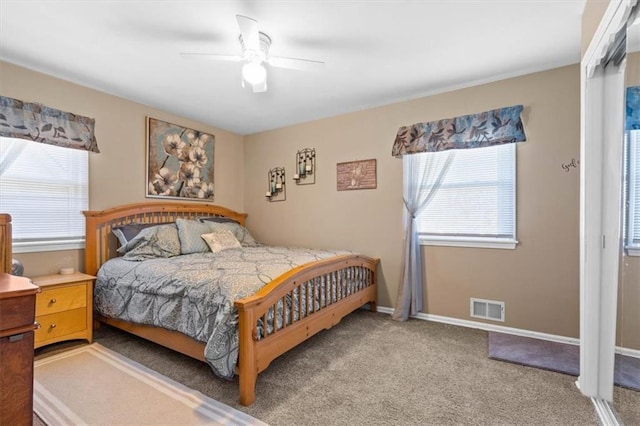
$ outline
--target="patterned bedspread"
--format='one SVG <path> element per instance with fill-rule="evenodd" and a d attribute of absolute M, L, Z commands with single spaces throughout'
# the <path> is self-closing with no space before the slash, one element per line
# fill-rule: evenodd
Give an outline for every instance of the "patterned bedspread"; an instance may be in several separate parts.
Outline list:
<path fill-rule="evenodd" d="M 352 252 L 261 246 L 225 250 L 217 253 L 202 253 L 138 261 L 130 261 L 119 258 L 109 260 L 99 270 L 95 290 L 94 302 L 96 311 L 105 316 L 136 323 L 158 326 L 183 333 L 205 343 L 205 358 L 216 374 L 224 378 L 232 379 L 238 355 L 238 316 L 233 304 L 235 300 L 243 298 L 255 293 L 273 279 L 293 268 L 310 262 Z"/>

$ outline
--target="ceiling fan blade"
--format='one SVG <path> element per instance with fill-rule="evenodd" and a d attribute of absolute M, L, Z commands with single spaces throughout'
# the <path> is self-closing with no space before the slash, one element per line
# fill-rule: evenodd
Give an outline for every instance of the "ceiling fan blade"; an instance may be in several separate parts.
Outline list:
<path fill-rule="evenodd" d="M 266 92 L 267 90 L 267 86 L 266 77 L 265 80 L 263 82 L 255 84 L 252 85 L 252 89 L 253 93 L 257 93 Z"/>
<path fill-rule="evenodd" d="M 236 15 L 237 20 L 240 31 L 245 48 L 249 50 L 260 51 L 259 33 L 257 21 L 251 18 L 241 15 Z"/>
<path fill-rule="evenodd" d="M 270 56 L 267 61 L 271 66 L 278 67 L 298 70 L 307 71 L 319 71 L 324 69 L 325 63 L 321 61 L 317 61 L 297 58 L 280 57 L 274 56 Z"/>
<path fill-rule="evenodd" d="M 243 57 L 236 55 L 226 55 L 206 53 L 190 52 L 181 52 L 180 55 L 184 58 L 208 58 L 213 60 L 230 61 L 238 62 L 243 60 Z"/>

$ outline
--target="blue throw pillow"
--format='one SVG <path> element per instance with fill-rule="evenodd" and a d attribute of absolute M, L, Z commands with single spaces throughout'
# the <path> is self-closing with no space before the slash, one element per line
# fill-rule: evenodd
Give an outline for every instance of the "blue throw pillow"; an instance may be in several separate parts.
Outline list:
<path fill-rule="evenodd" d="M 236 238 L 240 243 L 242 247 L 255 247 L 260 245 L 250 234 L 246 228 L 234 221 L 219 223 L 220 222 L 204 221 L 200 222 L 195 220 L 177 219 L 176 223 L 178 230 L 182 254 L 201 253 L 210 252 L 209 246 L 202 240 L 202 235 L 211 233 L 220 232 L 231 231 Z"/>
<path fill-rule="evenodd" d="M 118 249 L 118 253 L 124 253 L 123 258 L 127 260 L 140 261 L 155 258 L 166 258 L 176 256 L 181 254 L 181 247 L 177 228 L 175 224 L 166 224 L 164 225 L 158 225 L 144 229 L 126 244 Z"/>
<path fill-rule="evenodd" d="M 193 220 L 182 219 L 178 218 L 176 222 L 180 242 L 181 254 L 202 253 L 211 252 L 208 246 L 201 236 L 209 233 L 214 232 L 214 226 L 217 224 L 213 222 L 201 222 Z"/>
<path fill-rule="evenodd" d="M 117 237 L 121 247 L 124 246 L 135 237 L 144 229 L 151 227 L 161 225 L 157 223 L 130 223 L 128 224 L 119 226 L 112 228 L 112 233 Z M 174 222 L 168 222 L 164 224 L 169 224 Z"/>

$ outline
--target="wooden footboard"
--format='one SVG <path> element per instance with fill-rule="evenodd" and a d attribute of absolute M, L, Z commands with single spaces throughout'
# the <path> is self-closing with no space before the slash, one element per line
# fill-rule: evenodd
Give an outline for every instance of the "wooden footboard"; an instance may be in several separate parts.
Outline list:
<path fill-rule="evenodd" d="M 376 283 L 378 259 L 357 255 L 346 255 L 314 262 L 298 267 L 278 277 L 254 295 L 234 302 L 239 318 L 239 350 L 238 371 L 240 386 L 240 404 L 249 405 L 254 402 L 257 375 L 266 368 L 276 358 L 320 331 L 332 327 L 349 313 L 368 303 L 375 312 L 377 290 Z M 172 204 L 155 202 L 132 204 L 102 211 L 84 212 L 86 219 L 85 271 L 94 276 L 102 264 L 117 255 L 115 238 L 111 231 L 113 227 L 130 223 L 162 223 L 173 222 L 178 218 L 194 218 L 213 215 L 231 218 L 244 225 L 246 215 L 219 206 L 203 204 Z M 135 324 L 96 315 L 97 319 L 124 330 L 197 359 L 204 360 L 204 344 L 180 333 L 146 325 Z"/>
<path fill-rule="evenodd" d="M 240 349 L 238 366 L 240 381 L 240 404 L 249 406 L 255 399 L 255 386 L 257 374 L 265 369 L 276 358 L 320 331 L 336 325 L 343 317 L 367 303 L 371 303 L 371 309 L 375 311 L 377 289 L 376 280 L 377 259 L 356 255 L 348 255 L 339 257 L 318 261 L 293 269 L 274 280 L 255 295 L 235 302 L 239 317 L 239 335 Z"/>

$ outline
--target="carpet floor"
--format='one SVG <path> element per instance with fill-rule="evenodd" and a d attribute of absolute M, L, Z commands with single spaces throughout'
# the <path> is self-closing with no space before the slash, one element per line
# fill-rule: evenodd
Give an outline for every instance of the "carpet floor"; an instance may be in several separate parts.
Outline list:
<path fill-rule="evenodd" d="M 578 377 L 580 369 L 580 346 L 555 342 L 526 337 L 494 332 L 488 332 L 489 358 L 550 370 Z M 614 384 L 634 390 L 640 391 L 640 359 L 622 355 L 615 354 Z"/>
<path fill-rule="evenodd" d="M 597 419 L 590 400 L 580 394 L 571 376 L 509 363 L 497 363 L 487 357 L 487 333 L 483 331 L 417 320 L 401 323 L 391 320 L 390 316 L 360 310 L 346 317 L 340 324 L 315 336 L 277 359 L 257 379 L 257 400 L 250 408 L 238 405 L 238 382 L 218 379 L 207 365 L 118 330 L 103 326 L 94 334 L 97 342 L 172 379 L 274 426 L 285 425 L 597 425 Z M 640 394 L 623 389 L 625 404 L 632 408 L 628 417 L 622 419 L 627 425 L 640 424 Z"/>

